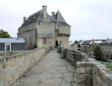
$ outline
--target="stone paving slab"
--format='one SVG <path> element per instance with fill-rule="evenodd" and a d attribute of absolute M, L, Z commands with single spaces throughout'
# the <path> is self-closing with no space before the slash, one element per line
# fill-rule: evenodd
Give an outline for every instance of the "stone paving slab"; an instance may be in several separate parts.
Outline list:
<path fill-rule="evenodd" d="M 43 57 L 41 61 L 38 64 L 31 68 L 31 70 L 29 70 L 26 74 L 25 73 L 26 77 L 20 79 L 13 85 L 11 86 L 74 86 L 72 85 L 73 79 L 73 75 L 74 69 L 66 60 L 62 59 L 61 60 L 60 54 L 58 54 L 56 50 L 53 50 L 51 51 Z"/>

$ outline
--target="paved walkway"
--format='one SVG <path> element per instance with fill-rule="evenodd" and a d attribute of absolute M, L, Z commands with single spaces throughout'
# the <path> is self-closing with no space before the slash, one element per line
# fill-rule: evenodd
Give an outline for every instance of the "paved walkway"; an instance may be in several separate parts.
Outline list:
<path fill-rule="evenodd" d="M 60 54 L 58 54 L 56 50 L 53 50 L 51 51 L 43 57 L 41 61 L 25 74 L 26 76 L 22 78 L 14 85 L 12 86 L 73 86 L 72 83 L 73 79 L 73 75 L 74 69 L 66 60 L 60 58 Z"/>

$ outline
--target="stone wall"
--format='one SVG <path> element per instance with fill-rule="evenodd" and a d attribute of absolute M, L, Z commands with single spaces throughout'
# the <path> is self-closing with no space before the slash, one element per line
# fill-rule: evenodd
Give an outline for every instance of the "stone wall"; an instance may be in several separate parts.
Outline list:
<path fill-rule="evenodd" d="M 21 37 L 25 39 L 26 43 L 26 49 L 32 49 L 36 47 L 38 47 L 38 48 L 44 45 L 40 43 L 43 38 L 47 38 L 48 42 L 50 39 L 50 44 L 48 43 L 46 43 L 47 47 L 49 45 L 53 47 L 55 46 L 56 39 L 57 40 L 59 44 L 61 41 L 61 45 L 64 47 L 67 47 L 68 49 L 69 45 L 69 36 L 65 36 L 67 35 L 65 34 L 70 35 L 70 26 L 65 25 L 61 24 L 57 24 L 53 22 L 34 22 L 36 23 L 32 23 L 28 25 L 22 27 L 18 29 L 18 37 Z M 58 33 L 62 35 L 56 35 L 56 30 L 58 30 Z M 51 36 L 50 38 L 48 37 Z"/>
<path fill-rule="evenodd" d="M 74 76 L 75 74 L 74 82 L 76 82 L 77 86 L 112 86 L 112 71 L 111 71 L 105 67 L 106 66 L 98 62 L 94 59 L 89 57 L 84 53 L 82 53 L 78 51 L 73 50 L 65 48 L 58 48 L 58 52 L 62 53 L 61 54 L 61 57 L 66 59 L 70 61 L 74 66 L 76 70 Z"/>
<path fill-rule="evenodd" d="M 86 45 L 81 45 L 81 52 L 83 52 L 87 54 L 87 55 L 92 57 L 93 51 L 94 47 L 95 49 L 95 44 L 94 46 Z"/>
<path fill-rule="evenodd" d="M 77 86 L 93 86 L 93 79 L 92 74 L 93 64 L 89 62 L 77 62 L 76 75 L 76 82 Z"/>
<path fill-rule="evenodd" d="M 24 38 L 25 40 L 26 45 L 26 49 L 33 49 L 37 47 L 38 47 L 37 44 L 37 23 L 34 23 L 30 24 L 26 26 L 22 27 L 18 29 L 18 37 L 20 38 Z"/>
<path fill-rule="evenodd" d="M 94 66 L 92 73 L 93 71 L 92 75 L 93 73 L 93 86 L 112 86 L 112 71 L 108 70 L 105 66 L 99 63 L 98 63 L 94 64 L 93 68 Z"/>
<path fill-rule="evenodd" d="M 10 86 L 12 84 L 18 79 L 29 69 L 36 63 L 40 62 L 39 61 L 43 56 L 44 55 L 49 51 L 49 48 L 38 48 L 40 49 L 36 49 L 29 51 L 25 52 L 21 54 L 13 56 L 9 58 L 8 56 L 8 58 L 6 57 L 0 59 L 0 86 Z"/>

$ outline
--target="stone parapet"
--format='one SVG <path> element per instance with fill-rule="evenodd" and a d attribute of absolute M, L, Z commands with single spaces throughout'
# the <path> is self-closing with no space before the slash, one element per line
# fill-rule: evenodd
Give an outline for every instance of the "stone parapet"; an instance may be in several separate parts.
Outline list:
<path fill-rule="evenodd" d="M 38 48 L 40 49 L 36 49 L 24 52 L 24 53 L 13 56 L 9 58 L 5 57 L 0 59 L 0 86 L 9 86 L 15 82 L 16 82 L 16 80 L 20 78 L 23 74 L 35 64 L 39 62 L 42 57 L 49 51 L 49 48 Z"/>
<path fill-rule="evenodd" d="M 92 86 L 93 82 L 92 69 L 93 71 L 93 64 L 90 62 L 77 62 L 76 75 L 76 82 L 77 86 Z"/>
<path fill-rule="evenodd" d="M 100 63 L 94 59 L 87 56 L 87 54 L 79 52 L 80 51 L 70 50 L 72 49 L 62 48 L 60 46 L 59 51 L 60 52 L 62 57 L 63 57 L 64 55 L 65 59 L 69 60 L 69 62 L 71 62 L 74 66 L 76 70 L 74 71 L 76 71 L 74 75 L 75 75 L 74 83 L 75 81 L 77 85 L 78 86 L 112 86 L 112 71 L 111 71 L 105 67 L 106 66 Z"/>

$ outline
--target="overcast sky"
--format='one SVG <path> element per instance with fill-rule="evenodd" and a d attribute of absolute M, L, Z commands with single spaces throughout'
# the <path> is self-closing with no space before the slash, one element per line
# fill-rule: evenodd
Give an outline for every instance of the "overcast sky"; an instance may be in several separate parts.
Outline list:
<path fill-rule="evenodd" d="M 65 19 L 71 26 L 71 35 L 70 40 L 90 39 L 95 39 L 108 38 L 112 38 L 112 0 L 0 0 L 0 28 L 5 30 L 9 32 L 13 38 L 17 36 L 17 31 L 20 26 L 23 22 L 23 16 L 25 16 L 27 17 L 32 14 L 40 10 L 40 8 L 41 10 L 43 5 L 47 5 L 49 15 L 52 11 L 56 11 L 55 12 L 59 9 Z"/>

